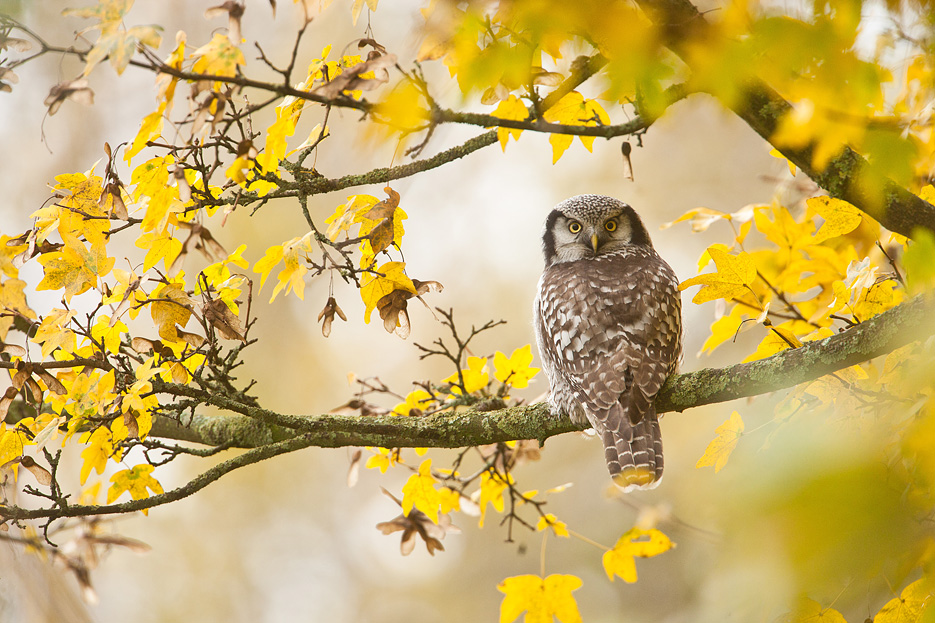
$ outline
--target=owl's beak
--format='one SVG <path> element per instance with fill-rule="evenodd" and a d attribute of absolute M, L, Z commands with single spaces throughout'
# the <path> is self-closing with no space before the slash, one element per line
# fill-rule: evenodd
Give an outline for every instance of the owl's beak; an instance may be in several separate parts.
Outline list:
<path fill-rule="evenodd" d="M 597 254 L 599 243 L 598 235 L 595 233 L 596 234 L 592 234 L 591 239 L 592 248 L 593 248 L 595 254 Z"/>

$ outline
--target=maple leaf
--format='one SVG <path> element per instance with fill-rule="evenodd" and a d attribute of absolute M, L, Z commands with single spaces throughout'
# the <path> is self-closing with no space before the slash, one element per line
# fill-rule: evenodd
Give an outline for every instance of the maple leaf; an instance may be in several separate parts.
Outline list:
<path fill-rule="evenodd" d="M 582 620 L 575 600 L 571 593 L 581 587 L 582 581 L 577 576 L 553 574 L 543 578 L 533 575 L 527 575 L 508 577 L 498 584 L 498 589 L 505 594 L 500 611 L 499 623 L 512 623 L 526 610 L 525 623 L 551 623 L 554 616 L 562 623 L 581 623 Z"/>
<path fill-rule="evenodd" d="M 284 253 L 283 245 L 275 245 L 268 248 L 265 252 L 264 257 L 257 261 L 254 265 L 253 272 L 261 274 L 261 289 L 273 268 L 282 260 Z"/>
<path fill-rule="evenodd" d="M 720 471 L 726 464 L 732 451 L 736 446 L 744 430 L 743 420 L 737 411 L 733 411 L 729 419 L 716 428 L 717 437 L 709 443 L 703 455 L 696 463 L 695 468 L 714 466 L 716 473 Z"/>
<path fill-rule="evenodd" d="M 713 273 L 704 274 L 683 281 L 679 286 L 680 291 L 695 285 L 703 286 L 693 298 L 694 303 L 699 304 L 721 298 L 729 300 L 750 290 L 750 286 L 757 278 L 756 267 L 749 254 L 741 252 L 737 255 L 731 255 L 722 248 L 714 245 L 708 248 L 707 252 L 714 261 L 717 270 Z"/>
<path fill-rule="evenodd" d="M 192 52 L 192 57 L 197 58 L 192 68 L 195 73 L 209 74 L 226 77 L 232 77 L 236 75 L 238 66 L 245 64 L 245 59 L 240 49 L 230 41 L 227 35 L 215 32 L 211 41 Z"/>
<path fill-rule="evenodd" d="M 923 620 L 923 613 L 927 611 L 933 594 L 931 587 L 931 580 L 924 578 L 912 583 L 905 587 L 899 596 L 886 603 L 873 619 L 874 623 L 916 623 Z"/>
<path fill-rule="evenodd" d="M 400 321 L 405 322 L 408 328 L 408 315 L 406 311 L 406 300 L 417 292 L 415 285 L 405 273 L 405 262 L 386 262 L 375 270 L 377 274 L 367 273 L 362 276 L 360 289 L 361 297 L 365 305 L 365 322 L 369 324 L 371 313 L 376 309 L 380 309 L 381 316 L 384 320 L 384 326 L 388 332 L 393 332 L 397 326 L 403 326 Z M 393 296 L 395 292 L 399 292 L 410 295 L 399 300 L 400 295 Z M 396 317 L 392 317 L 395 311 Z"/>
<path fill-rule="evenodd" d="M 467 360 L 468 366 L 466 369 L 462 369 L 460 375 L 463 380 L 465 393 L 471 394 L 482 389 L 486 388 L 489 382 L 489 375 L 486 369 L 487 359 L 481 357 L 469 356 Z M 450 390 L 456 394 L 461 394 L 459 374 L 455 373 L 442 381 L 454 385 Z"/>
<path fill-rule="evenodd" d="M 635 558 L 640 557 L 646 558 L 655 556 L 671 549 L 675 546 L 667 536 L 657 529 L 650 529 L 646 530 L 635 527 L 623 534 L 613 548 L 604 553 L 602 563 L 609 580 L 613 581 L 615 576 L 620 576 L 626 583 L 633 583 L 637 581 Z"/>
<path fill-rule="evenodd" d="M 36 314 L 28 305 L 25 297 L 24 290 L 26 283 L 18 279 L 8 279 L 0 283 L 0 342 L 6 340 L 9 330 L 13 325 L 15 317 L 18 313 L 27 318 L 36 319 Z"/>
<path fill-rule="evenodd" d="M 100 426 L 92 432 L 86 433 L 81 437 L 81 442 L 89 445 L 81 453 L 83 463 L 80 473 L 80 485 L 85 483 L 92 469 L 99 474 L 103 473 L 110 457 L 114 455 L 119 458 L 120 450 L 114 448 L 111 431 L 104 426 Z"/>
<path fill-rule="evenodd" d="M 857 228 L 863 220 L 863 214 L 858 208 L 843 200 L 825 196 L 812 197 L 806 201 L 809 215 L 817 214 L 824 219 L 824 223 L 814 235 L 813 242 L 818 244 L 832 238 L 849 233 Z"/>
<path fill-rule="evenodd" d="M 805 598 L 799 605 L 786 619 L 787 623 L 846 623 L 846 620 L 842 614 L 833 608 L 822 608 L 818 602 Z"/>
<path fill-rule="evenodd" d="M 434 401 L 433 397 L 426 391 L 422 389 L 418 389 L 407 394 L 404 402 L 396 405 L 390 415 L 405 416 L 421 416 L 427 404 Z"/>
<path fill-rule="evenodd" d="M 63 250 L 40 255 L 38 262 L 44 266 L 44 279 L 36 286 L 36 290 L 56 290 L 64 288 L 66 303 L 75 295 L 80 294 L 97 285 L 98 277 L 107 276 L 114 264 L 115 258 L 107 257 L 103 244 L 93 245 L 88 249 L 76 238 L 67 235 Z"/>
<path fill-rule="evenodd" d="M 935 280 L 935 264 L 932 260 L 935 256 L 935 235 L 928 229 L 917 227 L 912 231 L 912 242 L 908 246 L 903 254 L 903 265 L 905 269 L 907 289 L 912 293 L 917 293 L 931 287 Z"/>
<path fill-rule="evenodd" d="M 544 116 L 547 121 L 564 125 L 581 125 L 588 126 L 605 125 L 609 123 L 609 117 L 602 107 L 595 100 L 585 100 L 583 96 L 575 90 L 564 96 L 553 106 L 545 112 Z M 548 139 L 553 149 L 553 164 L 558 161 L 571 144 L 574 137 L 566 134 L 552 133 Z M 590 151 L 595 137 L 578 136 L 583 145 Z"/>
<path fill-rule="evenodd" d="M 528 119 L 529 115 L 529 111 L 522 101 L 512 94 L 505 100 L 501 101 L 491 115 L 503 119 L 521 121 Z M 514 140 L 518 140 L 522 132 L 522 129 L 514 129 L 502 127 L 498 127 L 497 132 L 498 139 L 504 152 L 510 136 L 512 136 Z"/>
<path fill-rule="evenodd" d="M 76 344 L 76 337 L 73 331 L 65 327 L 76 314 L 74 311 L 54 309 L 43 318 L 41 323 L 31 341 L 42 345 L 42 356 L 44 360 L 57 348 L 61 348 L 69 353 L 75 352 Z"/>
<path fill-rule="evenodd" d="M 149 498 L 149 491 L 158 494 L 164 493 L 162 486 L 152 475 L 155 466 L 147 464 L 139 464 L 130 469 L 119 471 L 111 477 L 112 486 L 108 489 L 107 500 L 109 505 L 125 492 L 129 492 L 134 500 Z M 148 514 L 148 509 L 142 509 L 143 514 Z"/>
<path fill-rule="evenodd" d="M 487 508 L 488 504 L 492 505 L 497 512 L 503 512 L 504 508 L 504 502 L 503 493 L 513 481 L 512 475 L 508 474 L 507 477 L 508 481 L 504 480 L 502 476 L 489 469 L 482 473 L 479 492 L 479 502 L 480 512 L 479 527 L 483 528 Z"/>
<path fill-rule="evenodd" d="M 543 531 L 550 528 L 557 536 L 569 538 L 570 536 L 567 526 L 564 522 L 558 520 L 554 514 L 548 513 L 539 518 L 536 527 L 536 531 Z M 525 497 L 530 497 L 532 495 L 524 494 Z"/>
<path fill-rule="evenodd" d="M 410 476 L 402 489 L 404 496 L 402 502 L 403 513 L 408 516 L 414 507 L 426 515 L 434 524 L 438 524 L 439 510 L 441 499 L 435 485 L 438 481 L 431 474 L 432 459 L 428 458 L 420 464 L 418 472 Z"/>
<path fill-rule="evenodd" d="M 104 350 L 114 354 L 118 354 L 121 341 L 121 334 L 128 332 L 128 328 L 123 322 L 119 321 L 112 323 L 110 317 L 106 315 L 100 315 L 97 319 L 91 330 L 91 336 L 95 340 L 102 346 Z"/>
<path fill-rule="evenodd" d="M 185 291 L 182 279 L 183 275 L 179 274 L 179 280 L 160 285 L 151 295 L 150 313 L 154 323 L 158 328 L 159 336 L 171 342 L 179 339 L 177 327 L 185 327 L 192 314 L 194 304 Z"/>
<path fill-rule="evenodd" d="M 541 369 L 530 367 L 533 357 L 531 351 L 531 344 L 522 347 L 515 349 L 508 359 L 504 353 L 497 351 L 494 356 L 495 378 L 502 383 L 510 385 L 515 388 L 521 389 L 527 387 L 529 382 Z"/>
<path fill-rule="evenodd" d="M 444 509 L 435 524 L 426 514 L 417 509 L 412 509 L 407 513 L 398 516 L 392 520 L 378 523 L 376 527 L 386 535 L 399 531 L 403 532 L 400 545 L 401 554 L 405 556 L 410 554 L 414 549 L 417 535 L 422 538 L 430 555 L 434 555 L 434 551 L 445 551 L 441 541 L 449 531 L 459 532 L 458 528 L 452 524 L 450 517 Z M 385 494 L 401 506 L 403 505 L 397 498 L 384 489 L 382 489 Z M 443 487 L 443 491 L 452 491 Z"/>

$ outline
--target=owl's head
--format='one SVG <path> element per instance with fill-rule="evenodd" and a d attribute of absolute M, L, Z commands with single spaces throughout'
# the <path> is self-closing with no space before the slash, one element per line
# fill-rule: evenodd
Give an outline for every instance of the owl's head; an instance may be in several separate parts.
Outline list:
<path fill-rule="evenodd" d="M 616 251 L 628 245 L 652 246 L 648 233 L 636 212 L 629 205 L 610 197 L 590 194 L 576 196 L 559 203 L 549 215 L 546 222 L 543 244 L 546 266 L 561 262 L 574 261 Z"/>

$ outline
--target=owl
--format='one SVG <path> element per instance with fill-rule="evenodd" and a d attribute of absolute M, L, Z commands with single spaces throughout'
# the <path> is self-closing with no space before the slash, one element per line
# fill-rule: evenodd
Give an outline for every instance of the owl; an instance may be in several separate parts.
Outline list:
<path fill-rule="evenodd" d="M 655 252 L 647 231 L 636 212 L 629 205 L 607 196 L 579 195 L 557 205 L 547 217 L 543 241 L 545 264 L 534 306 L 534 322 L 540 356 L 550 384 L 549 406 L 553 413 L 565 413 L 577 424 L 589 423 L 603 442 L 608 470 L 616 483 L 626 490 L 656 487 L 663 474 L 662 438 L 653 400 L 669 375 L 676 370 L 681 356 L 681 304 L 677 277 L 669 265 Z"/>

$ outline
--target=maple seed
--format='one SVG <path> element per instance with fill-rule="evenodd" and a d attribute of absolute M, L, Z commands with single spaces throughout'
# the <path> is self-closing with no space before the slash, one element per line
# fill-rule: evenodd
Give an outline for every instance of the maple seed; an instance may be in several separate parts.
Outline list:
<path fill-rule="evenodd" d="M 325 306 L 319 314 L 317 320 L 322 322 L 322 333 L 323 337 L 329 337 L 335 314 L 343 321 L 347 320 L 346 316 L 337 303 L 334 297 L 332 296 L 328 298 Z"/>

